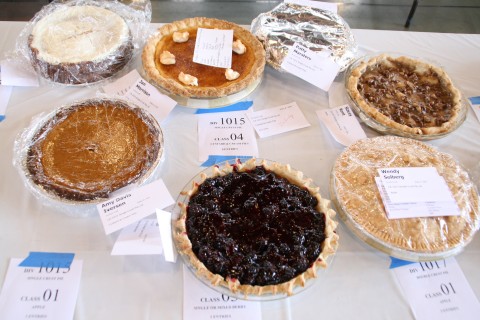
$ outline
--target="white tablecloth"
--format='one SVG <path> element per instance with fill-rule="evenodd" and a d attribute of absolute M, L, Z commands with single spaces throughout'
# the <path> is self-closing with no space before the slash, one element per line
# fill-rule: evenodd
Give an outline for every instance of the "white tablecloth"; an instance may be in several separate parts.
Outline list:
<path fill-rule="evenodd" d="M 27 190 L 12 163 L 14 142 L 17 134 L 30 123 L 32 117 L 71 101 L 94 96 L 98 88 L 65 88 L 43 86 L 38 88 L 14 88 L 4 121 L 0 124 L 0 284 L 6 272 L 9 259 L 26 257 L 30 251 L 71 252 L 84 261 L 80 290 L 74 319 L 182 319 L 182 263 L 170 264 L 158 256 L 111 256 L 110 251 L 118 233 L 106 237 L 99 217 L 74 218 L 42 204 Z M 318 319 L 322 317 L 333 319 L 409 319 L 413 316 L 389 269 L 389 257 L 361 242 L 340 222 L 338 230 L 340 245 L 332 264 L 310 288 L 298 295 L 287 299 L 261 303 L 263 319 Z M 248 99 L 253 100 L 255 111 L 296 101 L 312 125 L 308 128 L 258 140 L 260 157 L 290 164 L 312 178 L 321 189 L 322 194 L 330 199 L 328 185 L 330 171 L 335 159 L 344 150 L 318 121 L 314 111 L 330 107 L 328 94 L 293 76 L 280 73 L 267 66 L 262 84 Z M 423 33 L 359 30 L 353 30 L 361 50 L 398 52 L 432 60 L 442 65 L 467 97 L 480 95 L 480 35 Z M 162 125 L 166 140 L 166 156 L 160 174 L 174 198 L 188 181 L 202 169 L 197 155 L 195 110 L 177 106 Z M 465 123 L 451 135 L 428 143 L 445 152 L 452 154 L 472 173 L 477 172 L 480 155 L 480 124 L 470 109 Z M 456 258 L 476 295 L 480 298 L 480 238 L 478 234 L 470 245 Z M 0 53 L 12 50 L 17 36 L 24 24 L 19 22 L 0 22 Z M 378 134 L 366 128 L 367 136 L 372 137 Z M 140 71 L 141 65 L 137 56 L 136 67 Z"/>

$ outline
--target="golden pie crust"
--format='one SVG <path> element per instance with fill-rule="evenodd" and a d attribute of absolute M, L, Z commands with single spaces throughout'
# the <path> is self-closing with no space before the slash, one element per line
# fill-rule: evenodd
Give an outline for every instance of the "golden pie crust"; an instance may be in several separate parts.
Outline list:
<path fill-rule="evenodd" d="M 217 98 L 237 93 L 257 81 L 263 74 L 265 62 L 265 54 L 262 44 L 247 30 L 231 22 L 211 18 L 197 17 L 189 18 L 164 25 L 147 42 L 142 55 L 143 66 L 148 78 L 162 88 L 174 95 L 193 98 Z M 195 46 L 196 33 L 199 28 L 233 30 L 234 41 L 238 39 L 246 46 L 246 52 L 242 54 L 232 53 L 232 69 L 240 73 L 239 78 L 230 81 L 225 78 L 225 69 L 198 64 L 193 62 L 193 54 Z M 180 72 L 196 77 L 198 81 L 198 86 L 185 85 L 177 79 Z M 176 63 L 172 65 L 163 65 L 160 61 L 160 56 L 163 51 L 168 51 L 176 57 Z M 187 42 L 177 43 L 173 41 L 173 33 L 189 31 L 189 38 Z"/>
<path fill-rule="evenodd" d="M 393 255 L 400 253 L 402 258 L 416 259 L 420 257 L 444 257 L 455 253 L 470 242 L 479 225 L 479 204 L 477 192 L 466 171 L 461 168 L 452 156 L 438 151 L 428 145 L 413 139 L 391 136 L 384 136 L 358 141 L 346 149 L 335 162 L 332 174 L 332 196 L 340 214 L 356 234 L 372 245 Z M 452 193 L 461 212 L 460 216 L 428 217 L 420 218 L 388 219 L 378 190 L 374 178 L 378 176 L 377 169 L 389 167 L 435 167 L 440 175 L 444 178 Z"/>
<path fill-rule="evenodd" d="M 108 198 L 109 194 L 129 184 L 142 181 L 151 174 L 158 163 L 163 152 L 163 135 L 155 119 L 139 108 L 133 107 L 121 100 L 109 99 L 91 99 L 60 108 L 35 132 L 29 144 L 26 160 L 26 168 L 33 182 L 40 188 L 62 199 L 72 201 L 89 201 Z"/>
<path fill-rule="evenodd" d="M 460 120 L 462 112 L 461 94 L 455 87 L 446 73 L 440 68 L 429 63 L 405 56 L 395 57 L 386 54 L 382 54 L 361 62 L 352 69 L 346 80 L 346 88 L 349 95 L 359 109 L 381 124 L 389 128 L 393 128 L 405 133 L 415 135 L 434 135 L 449 132 L 454 129 Z"/>
<path fill-rule="evenodd" d="M 335 253 L 338 246 L 338 236 L 335 231 L 337 223 L 334 219 L 336 212 L 331 209 L 329 200 L 322 198 L 317 187 L 311 186 L 311 180 L 305 178 L 301 172 L 292 169 L 289 165 L 285 165 L 273 162 L 268 162 L 264 160 L 259 164 L 256 159 L 250 159 L 244 163 L 237 162 L 234 166 L 227 163 L 222 169 L 214 165 L 213 172 L 210 176 L 202 173 L 200 182 L 193 182 L 191 189 L 185 192 L 187 200 L 183 203 L 179 203 L 181 212 L 179 217 L 175 224 L 174 239 L 177 245 L 177 249 L 188 261 L 188 262 L 199 277 L 207 280 L 214 286 L 219 286 L 227 289 L 232 293 L 248 298 L 249 295 L 256 296 L 269 295 L 292 295 L 295 288 L 305 286 L 307 280 L 313 278 L 317 277 L 317 269 L 327 267 L 327 258 L 331 256 Z M 318 201 L 315 211 L 324 213 L 325 219 L 325 239 L 321 245 L 321 251 L 315 262 L 302 273 L 285 282 L 278 284 L 265 286 L 244 284 L 240 283 L 237 279 L 225 278 L 221 275 L 212 273 L 199 259 L 192 250 L 192 244 L 187 233 L 187 229 L 186 224 L 188 199 L 198 191 L 199 186 L 208 178 L 228 175 L 234 171 L 243 172 L 252 170 L 260 165 L 268 171 L 272 172 L 281 177 L 286 178 L 289 183 L 300 187 L 308 191 Z"/>

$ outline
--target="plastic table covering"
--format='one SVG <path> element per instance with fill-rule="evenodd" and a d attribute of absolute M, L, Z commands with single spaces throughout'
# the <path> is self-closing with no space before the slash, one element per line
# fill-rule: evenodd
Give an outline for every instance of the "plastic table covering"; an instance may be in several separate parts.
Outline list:
<path fill-rule="evenodd" d="M 119 232 L 106 236 L 99 217 L 75 218 L 44 205 L 29 192 L 13 165 L 13 144 L 18 133 L 29 124 L 33 116 L 72 101 L 95 96 L 99 87 L 58 87 L 42 86 L 37 88 L 29 87 L 14 87 L 5 118 L 0 124 L 0 278 L 2 284 L 10 258 L 24 258 L 31 251 L 58 252 L 71 252 L 83 261 L 83 270 L 74 319 L 182 319 L 183 283 L 181 258 L 174 264 L 165 262 L 162 256 L 111 256 L 110 252 Z M 314 285 L 298 295 L 285 299 L 261 303 L 262 319 L 317 319 L 322 315 L 331 319 L 412 319 L 413 315 L 397 284 L 393 274 L 389 269 L 390 258 L 360 241 L 340 222 L 337 230 L 340 237 L 340 246 L 328 270 L 317 279 Z M 259 157 L 290 164 L 312 178 L 320 188 L 323 196 L 329 198 L 329 176 L 334 161 L 344 148 L 334 140 L 317 118 L 315 110 L 329 108 L 329 94 L 293 76 L 267 67 L 261 85 L 246 100 L 253 100 L 255 111 L 296 101 L 311 124 L 308 128 L 258 140 Z M 480 35 L 423 33 L 391 31 L 353 30 L 361 50 L 368 52 L 377 51 L 399 52 L 435 61 L 443 67 L 467 97 L 480 95 Z M 195 109 L 177 106 L 162 124 L 166 141 L 166 158 L 160 170 L 160 174 L 174 199 L 189 180 L 201 170 L 198 154 Z M 427 142 L 442 151 L 454 155 L 474 177 L 478 186 L 480 150 L 480 123 L 469 109 L 466 121 L 457 131 L 441 139 Z M 480 238 L 477 234 L 473 241 L 456 258 L 477 297 L 480 297 Z M 0 22 L 0 54 L 14 49 L 16 38 L 24 26 L 24 22 Z M 138 55 L 133 67 L 141 71 L 141 62 Z M 377 136 L 376 132 L 364 127 L 368 137 Z M 152 32 L 158 25 L 152 24 Z"/>

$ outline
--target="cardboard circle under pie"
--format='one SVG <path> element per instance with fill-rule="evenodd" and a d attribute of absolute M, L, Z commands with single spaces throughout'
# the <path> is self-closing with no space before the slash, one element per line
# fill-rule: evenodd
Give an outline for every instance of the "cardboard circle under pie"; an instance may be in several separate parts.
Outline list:
<path fill-rule="evenodd" d="M 477 191 L 468 174 L 451 155 L 442 153 L 423 143 L 413 139 L 391 136 L 384 136 L 356 141 L 339 156 L 334 165 L 331 176 L 331 196 L 340 216 L 350 230 L 363 241 L 375 248 L 397 258 L 413 261 L 425 261 L 441 259 L 458 254 L 472 239 L 479 226 L 480 216 L 479 199 Z M 427 217 L 398 219 L 388 219 L 375 180 L 377 169 L 390 167 L 434 167 L 445 180 L 460 210 L 460 216 Z"/>
<path fill-rule="evenodd" d="M 323 273 L 332 260 L 338 244 L 338 235 L 334 232 L 338 223 L 334 220 L 335 212 L 330 206 L 330 201 L 320 196 L 318 189 L 309 178 L 303 176 L 303 174 L 287 165 L 261 159 L 252 158 L 243 163 L 236 160 L 215 165 L 204 170 L 194 177 L 182 190 L 177 200 L 177 204 L 174 208 L 172 219 L 172 235 L 177 249 L 183 261 L 191 272 L 200 280 L 209 287 L 223 294 L 243 299 L 264 301 L 280 299 L 299 293 L 315 284 L 320 280 L 318 276 Z M 187 208 L 192 197 L 196 195 L 199 190 L 199 186 L 208 181 L 218 180 L 216 178 L 230 177 L 233 171 L 248 175 L 256 170 L 257 166 L 262 167 L 278 177 L 285 178 L 287 182 L 298 187 L 318 200 L 314 211 L 324 213 L 325 221 L 325 240 L 320 244 L 321 248 L 319 255 L 313 257 L 313 264 L 301 273 L 284 282 L 266 285 L 243 284 L 238 280 L 223 276 L 208 269 L 208 262 L 203 263 L 193 250 L 194 244 L 189 240 L 187 224 Z M 245 248 L 241 243 L 247 238 L 255 239 L 256 233 L 252 229 L 249 237 L 249 231 L 242 227 L 235 230 L 229 230 L 228 234 L 238 247 L 238 251 L 244 254 Z M 271 231 L 274 235 L 281 229 L 281 234 L 292 234 L 295 226 L 290 224 L 288 228 L 280 228 L 280 221 Z M 222 234 L 219 228 L 214 238 L 218 238 L 214 243 L 218 242 Z M 235 213 L 226 213 L 233 207 L 227 207 L 220 214 L 230 215 Z M 254 258 L 251 268 L 262 264 Z M 259 218 L 251 221 L 260 226 L 263 220 Z M 241 216 L 247 215 L 248 210 L 240 209 Z M 252 248 L 249 254 L 256 255 L 257 249 Z M 236 235 L 239 230 L 246 235 L 238 237 Z M 235 228 L 243 223 L 236 220 Z M 274 268 L 281 267 L 273 262 Z M 250 269 L 249 265 L 243 266 Z M 231 195 L 237 193 L 232 191 Z M 305 218 L 300 221 L 307 221 Z M 275 228 L 280 229 L 274 232 Z M 261 192 L 269 193 L 265 190 Z M 263 207 L 259 203 L 259 208 Z"/>

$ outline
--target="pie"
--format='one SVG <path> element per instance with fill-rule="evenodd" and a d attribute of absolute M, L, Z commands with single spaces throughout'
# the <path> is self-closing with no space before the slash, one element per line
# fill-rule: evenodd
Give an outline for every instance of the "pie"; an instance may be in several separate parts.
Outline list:
<path fill-rule="evenodd" d="M 174 237 L 178 250 L 187 260 L 199 276 L 216 286 L 229 289 L 231 293 L 243 295 L 292 295 L 297 287 L 304 286 L 307 280 L 316 276 L 317 268 L 326 268 L 328 259 L 336 250 L 338 239 L 335 229 L 337 224 L 333 219 L 335 212 L 329 206 L 329 201 L 321 197 L 317 188 L 310 185 L 310 180 L 304 178 L 302 173 L 294 170 L 290 166 L 264 161 L 258 164 L 254 158 L 244 163 L 226 164 L 222 169 L 214 165 L 211 176 L 202 175 L 200 182 L 193 184 L 191 189 L 186 192 L 187 201 L 180 203 L 181 213 L 175 227 Z"/>
<path fill-rule="evenodd" d="M 407 138 L 392 136 L 382 136 L 374 138 L 359 140 L 346 149 L 335 162 L 332 175 L 333 184 L 332 195 L 339 213 L 353 231 L 366 242 L 395 256 L 409 260 L 444 258 L 460 251 L 472 238 L 478 228 L 480 215 L 478 197 L 475 187 L 468 175 L 450 155 L 442 153 L 419 141 Z M 374 178 L 378 176 L 377 169 L 397 167 L 434 167 L 445 180 L 460 210 L 460 216 L 424 217 L 420 218 L 388 219 Z"/>
<path fill-rule="evenodd" d="M 133 54 L 133 45 L 130 30 L 125 20 L 118 14 L 108 9 L 92 5 L 84 5 L 72 6 L 64 5 L 41 18 L 36 22 L 28 39 L 31 60 L 34 67 L 41 76 L 54 82 L 72 85 L 94 83 L 112 76 L 123 68 L 130 60 Z"/>
<path fill-rule="evenodd" d="M 132 107 L 122 100 L 104 99 L 90 99 L 56 110 L 34 134 L 29 146 L 26 158 L 26 167 L 33 183 L 39 188 L 58 198 L 75 201 L 88 201 L 107 198 L 114 191 L 135 182 L 141 182 L 153 172 L 163 152 L 163 136 L 158 124 L 151 116 L 141 109 Z"/>
<path fill-rule="evenodd" d="M 393 128 L 401 132 L 413 135 L 433 135 L 450 132 L 455 129 L 460 120 L 463 110 L 460 92 L 455 87 L 446 73 L 440 68 L 431 64 L 405 56 L 395 57 L 383 54 L 361 62 L 352 69 L 346 80 L 347 91 L 357 107 L 371 118 L 388 128 Z"/>
<path fill-rule="evenodd" d="M 247 30 L 231 22 L 209 18 L 197 17 L 174 22 L 163 26 L 147 42 L 142 55 L 142 62 L 148 79 L 171 94 L 184 97 L 195 98 L 215 98 L 234 94 L 246 88 L 260 79 L 263 73 L 265 62 L 265 54 L 262 44 Z M 232 64 L 230 70 L 201 64 L 193 62 L 193 55 L 195 47 L 197 32 L 199 28 L 210 29 L 233 30 L 233 41 Z M 236 45 L 240 46 L 244 50 L 235 50 Z"/>

